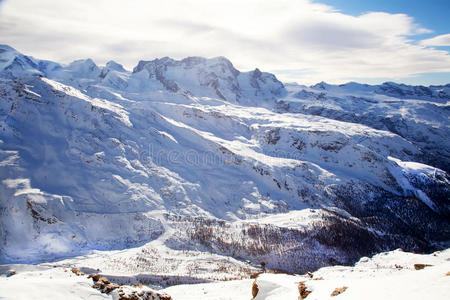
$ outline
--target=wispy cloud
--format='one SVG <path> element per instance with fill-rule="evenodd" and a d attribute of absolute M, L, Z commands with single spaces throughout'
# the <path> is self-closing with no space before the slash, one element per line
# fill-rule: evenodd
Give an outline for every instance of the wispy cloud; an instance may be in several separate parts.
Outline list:
<path fill-rule="evenodd" d="M 155 57 L 170 56 L 177 58 L 194 55 L 205 56 L 226 56 L 239 68 L 273 70 L 284 80 L 312 83 L 322 80 L 338 83 L 356 78 L 401 78 L 421 73 L 450 72 L 450 56 L 448 52 L 427 47 L 432 39 L 423 41 L 419 46 L 411 42 L 412 36 L 431 32 L 415 24 L 412 18 L 406 15 L 375 12 L 354 16 L 344 14 L 331 7 L 306 0 L 279 0 L 275 1 L 253 0 L 242 1 L 232 0 L 132 0 L 125 2 L 117 0 L 77 1 L 37 0 L 6 0 L 0 8 L 0 32 L 3 42 L 33 56 L 65 62 L 84 57 L 90 57 L 100 64 L 114 58 L 131 69 L 139 59 L 151 59 Z M 446 43 L 445 37 L 432 43 Z"/>
<path fill-rule="evenodd" d="M 450 46 L 450 34 L 443 34 L 445 35 L 441 35 L 428 39 L 422 40 L 421 43 L 422 45 L 427 46 Z"/>

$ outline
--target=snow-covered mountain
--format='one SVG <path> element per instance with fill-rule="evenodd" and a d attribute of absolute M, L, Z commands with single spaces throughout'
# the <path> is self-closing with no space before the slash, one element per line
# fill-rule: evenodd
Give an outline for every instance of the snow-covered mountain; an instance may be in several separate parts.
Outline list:
<path fill-rule="evenodd" d="M 179 61 L 167 58 L 139 62 L 131 73 L 113 60 L 102 67 L 87 59 L 63 65 L 26 56 L 7 46 L 0 46 L 0 245 L 2 262 L 36 262 L 89 253 L 93 250 L 125 249 L 138 246 L 142 249 L 117 258 L 115 265 L 132 266 L 132 272 L 161 273 L 160 265 L 152 262 L 165 260 L 165 273 L 178 276 L 185 257 L 201 253 L 211 261 L 226 261 L 227 266 L 251 270 L 243 261 L 257 264 L 263 261 L 268 267 L 295 272 L 302 272 L 331 264 L 353 262 L 365 255 L 394 248 L 425 251 L 446 247 L 450 239 L 449 212 L 450 179 L 449 174 L 449 86 L 422 88 L 390 84 L 370 86 L 351 83 L 344 86 L 318 85 L 310 87 L 282 84 L 274 75 L 260 71 L 238 72 L 227 59 L 190 57 Z M 99 262 L 88 258 L 83 262 L 92 268 Z"/>
<path fill-rule="evenodd" d="M 414 159 L 450 172 L 450 143 L 447 137 L 449 130 L 449 115 L 450 85 L 425 87 L 421 86 L 407 86 L 402 84 L 386 83 L 376 86 L 372 86 L 355 83 L 350 83 L 338 86 L 320 83 L 310 87 L 291 85 L 287 88 L 291 90 L 289 97 L 277 99 L 277 112 L 291 112 L 315 115 L 346 122 L 364 124 L 372 128 L 389 131 L 402 137 L 414 144 L 422 152 Z"/>

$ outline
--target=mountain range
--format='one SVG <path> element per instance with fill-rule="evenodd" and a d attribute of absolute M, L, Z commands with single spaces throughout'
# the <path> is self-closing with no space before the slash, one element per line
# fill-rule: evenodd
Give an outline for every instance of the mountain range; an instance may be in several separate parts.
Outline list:
<path fill-rule="evenodd" d="M 268 268 L 300 273 L 329 265 L 353 263 L 363 256 L 398 248 L 413 251 L 429 252 L 448 247 L 450 239 L 450 101 L 450 86 L 410 86 L 389 82 L 378 85 L 351 83 L 340 85 L 321 83 L 311 86 L 280 82 L 275 75 L 258 70 L 241 72 L 225 57 L 210 58 L 192 57 L 176 60 L 167 57 L 148 61 L 141 60 L 131 72 L 113 60 L 100 67 L 92 59 L 78 60 L 66 65 L 27 56 L 3 44 L 0 54 L 0 263 L 36 263 L 89 254 L 83 264 L 93 267 L 99 262 L 88 258 L 97 250 L 128 250 L 122 271 L 160 273 L 158 259 L 166 265 L 165 274 L 180 275 L 182 262 L 195 253 L 203 255 L 205 261 L 225 263 L 229 268 L 250 269 L 262 262 Z M 193 277 L 212 270 L 205 267 L 194 272 Z"/>

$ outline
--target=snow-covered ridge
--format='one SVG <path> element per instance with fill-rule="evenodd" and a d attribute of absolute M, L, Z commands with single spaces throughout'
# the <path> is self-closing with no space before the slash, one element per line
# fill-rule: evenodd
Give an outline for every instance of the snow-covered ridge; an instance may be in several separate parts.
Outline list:
<path fill-rule="evenodd" d="M 243 73 L 235 69 L 230 61 L 223 57 L 208 59 L 200 57 L 189 57 L 179 61 L 166 57 L 149 61 L 141 60 L 131 73 L 125 70 L 122 65 L 112 61 L 108 62 L 105 67 L 99 67 L 90 59 L 77 60 L 66 66 L 36 59 L 21 54 L 7 45 L 0 46 L 2 53 L 2 63 L 0 69 L 3 74 L 12 77 L 19 77 L 37 75 L 42 75 L 72 85 L 76 85 L 81 88 L 85 88 L 90 85 L 100 85 L 113 87 L 133 93 L 142 93 L 157 89 L 191 96 L 215 98 L 235 103 L 256 104 L 264 105 L 264 101 L 272 100 L 285 94 L 284 86 L 273 74 L 262 72 L 258 69 Z"/>
<path fill-rule="evenodd" d="M 285 92 L 283 84 L 277 80 L 274 75 L 267 73 L 263 73 L 258 69 L 246 73 L 242 73 L 235 69 L 230 61 L 223 57 L 219 57 L 211 59 L 207 59 L 199 57 L 190 57 L 177 61 L 167 58 L 158 59 L 151 61 L 140 61 L 138 65 L 133 70 L 133 74 L 135 74 L 146 71 L 149 79 L 157 80 L 169 91 L 176 92 L 180 91 L 197 96 L 217 98 L 235 103 L 240 103 L 242 99 L 247 105 L 250 100 L 272 100 L 278 96 L 282 96 Z"/>
<path fill-rule="evenodd" d="M 172 256 L 167 262 L 171 276 L 181 276 L 177 266 L 182 257 L 194 253 L 207 254 L 210 260 L 217 261 L 231 257 L 237 259 L 226 263 L 244 269 L 242 259 L 254 264 L 264 260 L 268 267 L 298 272 L 338 263 L 347 264 L 373 252 L 400 247 L 411 250 L 429 251 L 448 242 L 449 175 L 444 167 L 446 161 L 434 150 L 439 138 L 448 135 L 448 113 L 445 104 L 432 100 L 408 100 L 371 94 L 339 96 L 337 92 L 316 98 L 316 88 L 285 86 L 271 74 L 257 70 L 245 73 L 237 71 L 226 58 L 208 59 L 193 57 L 178 61 L 167 58 L 141 62 L 131 73 L 114 61 L 98 67 L 92 60 L 79 60 L 65 66 L 28 57 L 8 47 L 1 46 L 0 93 L 0 245 L 2 262 L 36 262 L 89 253 L 93 250 L 106 250 L 144 247 L 142 253 L 129 253 L 123 266 L 139 265 L 138 271 L 160 272 L 151 263 L 141 264 L 136 262 L 160 259 L 153 254 L 156 249 L 166 249 Z M 368 107 L 379 115 L 394 107 L 409 121 L 416 117 L 413 109 L 425 109 L 427 113 L 415 126 L 391 119 L 392 128 L 402 127 L 397 131 L 365 121 L 370 117 L 352 118 Z M 330 114 L 315 113 L 319 105 L 352 116 L 350 120 Z M 432 133 L 431 149 L 415 132 Z M 421 167 L 419 175 L 411 166 L 429 161 L 430 165 Z M 450 151 L 444 140 L 439 146 L 442 153 Z"/>
<path fill-rule="evenodd" d="M 408 86 L 401 84 L 390 83 L 374 86 L 352 83 L 337 86 L 324 83 L 320 83 L 310 87 L 295 85 L 286 85 L 289 94 L 277 100 L 276 109 L 280 112 L 288 112 L 317 115 L 336 120 L 366 125 L 376 129 L 389 131 L 402 137 L 421 149 L 421 154 L 416 156 L 414 160 L 448 171 L 450 170 L 450 143 L 447 137 L 450 132 L 449 112 L 450 94 L 449 85 L 424 87 L 420 86 Z"/>
<path fill-rule="evenodd" d="M 425 87 L 427 86 L 413 86 L 391 82 L 386 82 L 380 85 L 375 85 L 361 84 L 354 82 L 338 85 L 333 85 L 322 82 L 311 86 L 312 89 L 321 90 L 332 92 L 350 93 L 361 92 L 371 93 L 389 96 L 398 98 L 415 99 L 432 99 L 432 101 L 440 101 L 444 103 L 450 99 L 450 84 L 444 85 Z"/>

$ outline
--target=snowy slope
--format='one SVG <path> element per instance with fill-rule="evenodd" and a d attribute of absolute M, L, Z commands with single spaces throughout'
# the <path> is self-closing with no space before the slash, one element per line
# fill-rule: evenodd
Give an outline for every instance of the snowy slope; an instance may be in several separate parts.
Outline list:
<path fill-rule="evenodd" d="M 450 282 L 450 273 L 449 250 L 442 251 L 427 255 L 414 254 L 396 250 L 391 252 L 381 253 L 371 258 L 363 257 L 352 267 L 338 266 L 323 268 L 309 275 L 294 275 L 267 273 L 261 274 L 256 279 L 247 279 L 206 283 L 172 286 L 158 292 L 144 287 L 123 287 L 126 289 L 151 292 L 155 296 L 164 292 L 175 300 L 205 299 L 218 300 L 247 300 L 252 298 L 252 287 L 256 281 L 258 292 L 254 299 L 299 299 L 299 282 L 302 282 L 309 293 L 306 299 L 410 299 L 448 299 Z M 118 295 L 115 291 L 109 294 L 103 293 L 91 287 L 93 281 L 85 275 L 77 276 L 69 268 L 40 266 L 6 265 L 0 269 L 0 299 L 29 299 L 34 298 L 41 299 L 49 297 L 60 299 L 118 299 Z M 336 289 L 343 289 L 342 293 L 337 296 L 331 296 Z M 16 274 L 6 277 L 13 269 Z M 107 278 L 115 283 L 115 277 Z M 419 265 L 428 265 L 421 269 Z M 415 269 L 418 264 L 420 269 Z"/>
<path fill-rule="evenodd" d="M 0 299 L 43 299 L 47 298 L 58 299 L 82 300 L 89 299 L 134 299 L 171 300 L 170 296 L 164 293 L 156 291 L 144 286 L 120 286 L 114 283 L 109 283 L 107 288 L 99 289 L 95 287 L 96 282 L 78 269 L 49 267 L 22 265 L 4 265 L 0 270 Z"/>
<path fill-rule="evenodd" d="M 6 46 L 1 46 L 0 91 L 0 219 L 1 262 L 37 262 L 90 253 L 94 250 L 110 250 L 144 246 L 142 254 L 131 251 L 124 254 L 124 273 L 146 272 L 156 274 L 162 270 L 148 262 L 159 259 L 151 251 L 167 247 L 167 264 L 174 267 L 170 276 L 181 276 L 177 263 L 193 253 L 208 255 L 208 261 L 216 262 L 230 256 L 238 260 L 225 263 L 231 268 L 252 270 L 239 261 L 246 260 L 255 265 L 262 261 L 272 268 L 301 272 L 336 263 L 348 264 L 374 252 L 400 247 L 411 250 L 432 250 L 449 241 L 449 177 L 445 170 L 421 164 L 420 172 L 412 172 L 414 164 L 428 154 L 420 144 L 389 130 L 297 112 L 281 113 L 275 111 L 282 101 L 308 101 L 296 98 L 273 75 L 258 71 L 239 73 L 226 58 L 189 58 L 179 61 L 167 58 L 141 62 L 131 73 L 114 61 L 101 68 L 90 59 L 76 61 L 66 66 L 27 57 Z M 434 131 L 436 136 L 445 136 L 448 131 L 448 113 L 430 110 L 436 115 Z M 86 257 L 82 262 L 92 267 L 99 262 Z M 142 259 L 148 260 L 137 269 L 130 266 Z M 449 151 L 444 142 L 440 150 Z"/>
<path fill-rule="evenodd" d="M 24 268 L 20 265 L 12 265 L 8 267 L 18 273 L 17 274 L 7 278 L 4 273 L 0 278 L 0 299 L 46 299 L 44 298 L 77 300 L 86 299 L 113 299 L 92 288 L 92 280 L 82 277 L 77 276 L 68 270 L 60 268 L 56 269 L 48 268 Z"/>
<path fill-rule="evenodd" d="M 295 85 L 286 85 L 288 92 L 286 96 L 277 100 L 277 112 L 295 112 L 316 115 L 347 122 L 362 124 L 377 129 L 386 130 L 401 136 L 421 149 L 421 153 L 415 156 L 415 160 L 440 168 L 448 172 L 450 168 L 450 145 L 447 137 L 450 130 L 449 112 L 450 98 L 450 85 L 425 87 L 421 86 L 409 86 L 392 83 L 386 83 L 376 86 L 372 86 L 353 83 L 338 86 L 321 83 L 310 87 Z"/>
<path fill-rule="evenodd" d="M 303 282 L 310 293 L 305 299 L 418 299 L 447 299 L 450 291 L 450 278 L 448 270 L 450 266 L 448 250 L 428 255 L 419 255 L 397 251 L 382 253 L 371 258 L 362 258 L 354 267 L 345 267 L 339 266 L 324 268 L 312 273 L 312 278 L 306 275 L 300 276 L 267 273 L 260 275 L 256 280 L 259 292 L 254 299 L 299 299 L 299 291 L 298 286 L 299 282 Z M 181 285 L 164 289 L 175 299 L 212 299 L 217 300 L 240 299 L 250 299 L 252 295 L 252 287 L 254 280 L 247 279 L 238 281 L 211 283 L 192 285 Z M 336 288 L 348 287 L 342 293 L 336 296 L 331 296 Z M 427 264 L 432 265 L 418 271 L 414 268 L 414 264 Z"/>

